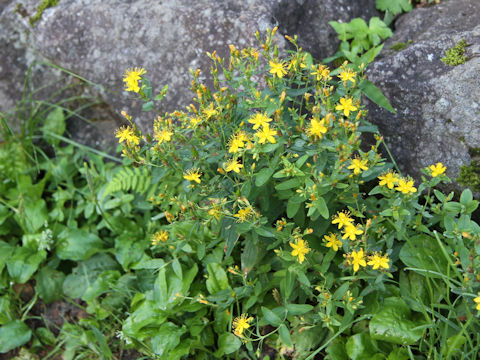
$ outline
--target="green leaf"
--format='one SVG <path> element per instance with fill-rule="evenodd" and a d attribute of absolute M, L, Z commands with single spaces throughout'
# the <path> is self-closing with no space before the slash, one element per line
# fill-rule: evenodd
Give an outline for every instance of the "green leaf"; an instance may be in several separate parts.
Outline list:
<path fill-rule="evenodd" d="M 471 190 L 469 189 L 465 189 L 462 193 L 460 198 L 460 202 L 462 205 L 466 206 L 470 205 L 468 204 L 473 201 L 473 195 Z"/>
<path fill-rule="evenodd" d="M 439 249 L 435 240 L 432 238 L 425 235 L 418 235 L 408 239 L 406 244 L 403 245 L 399 255 L 401 261 L 406 265 L 412 268 L 432 271 L 447 274 L 448 263 L 442 253 Z M 435 277 L 437 275 L 430 273 L 429 276 Z M 425 272 L 417 272 L 422 275 L 425 275 Z"/>
<path fill-rule="evenodd" d="M 446 346 L 444 346 L 442 350 L 442 354 L 448 359 L 450 359 L 456 352 L 461 351 L 462 346 L 464 345 L 466 341 L 466 337 L 461 334 L 457 334 L 452 336 L 447 339 Z"/>
<path fill-rule="evenodd" d="M 313 306 L 306 304 L 288 304 L 284 307 L 287 309 L 289 315 L 301 315 L 310 312 L 313 308 Z"/>
<path fill-rule="evenodd" d="M 223 356 L 223 355 L 230 354 L 236 351 L 240 348 L 242 344 L 240 339 L 233 334 L 231 333 L 225 333 L 221 335 L 220 334 L 218 341 L 218 349 L 215 353 L 215 356 L 219 358 Z"/>
<path fill-rule="evenodd" d="M 323 218 L 328 219 L 329 217 L 329 210 L 324 198 L 320 197 L 319 198 L 313 202 L 313 203 L 315 207 Z"/>
<path fill-rule="evenodd" d="M 172 263 L 172 267 L 174 271 L 178 278 L 182 279 L 183 277 L 182 267 L 178 259 L 176 258 L 175 257 Z"/>
<path fill-rule="evenodd" d="M 286 325 L 285 324 L 281 324 L 278 329 L 280 338 L 285 345 L 289 347 L 292 347 L 293 345 L 290 335 L 290 333 Z"/>
<path fill-rule="evenodd" d="M 393 36 L 393 32 L 391 30 L 380 18 L 376 17 L 372 17 L 369 22 L 369 32 L 368 36 L 371 43 L 375 46 L 379 45 L 381 41 L 390 37 Z"/>
<path fill-rule="evenodd" d="M 28 281 L 38 268 L 41 263 L 45 260 L 47 254 L 45 250 L 38 251 L 30 248 L 22 247 L 18 247 L 13 254 L 7 261 L 8 272 L 14 282 L 22 284 Z"/>
<path fill-rule="evenodd" d="M 12 307 L 12 303 L 10 297 L 7 295 L 5 295 L 0 297 L 0 325 L 4 325 L 8 323 L 14 319 L 14 308 Z"/>
<path fill-rule="evenodd" d="M 424 329 L 419 327 L 424 324 L 420 322 L 412 320 L 411 312 L 409 307 L 401 298 L 395 297 L 385 298 L 384 303 L 380 311 L 373 315 L 369 325 L 371 337 L 376 340 L 380 340 L 401 345 L 414 345 L 423 335 Z"/>
<path fill-rule="evenodd" d="M 45 135 L 45 139 L 51 144 L 53 143 L 57 143 L 61 140 L 47 135 L 50 133 L 57 135 L 62 135 L 65 131 L 66 127 L 64 111 L 61 107 L 57 107 L 48 114 L 42 127 L 42 131 Z"/>
<path fill-rule="evenodd" d="M 63 272 L 57 271 L 46 266 L 42 268 L 39 272 L 36 277 L 36 284 L 35 289 L 38 294 L 43 301 L 47 304 L 62 299 L 63 295 L 63 283 L 65 278 L 65 274 Z"/>
<path fill-rule="evenodd" d="M 293 188 L 296 188 L 301 185 L 302 182 L 301 182 L 299 178 L 293 178 L 278 184 L 275 187 L 276 190 L 285 190 Z"/>
<path fill-rule="evenodd" d="M 371 360 L 375 359 L 375 355 L 377 354 L 378 350 L 376 343 L 372 339 L 369 334 L 364 332 L 359 334 L 354 335 L 349 338 L 345 346 L 347 354 L 351 360 Z"/>
<path fill-rule="evenodd" d="M 142 104 L 142 110 L 145 111 L 151 111 L 154 107 L 154 103 L 153 101 L 149 101 Z"/>
<path fill-rule="evenodd" d="M 288 199 L 287 206 L 287 217 L 289 218 L 293 218 L 297 213 L 300 208 L 301 205 L 303 200 L 300 196 L 296 195 L 296 196 L 291 197 Z"/>
<path fill-rule="evenodd" d="M 247 239 L 243 248 L 241 256 L 241 267 L 244 274 L 247 274 L 252 270 L 256 263 L 258 258 L 259 250 L 258 246 L 250 239 Z"/>
<path fill-rule="evenodd" d="M 274 169 L 270 168 L 262 168 L 255 176 L 255 184 L 258 188 L 259 187 L 265 184 L 270 179 L 274 172 Z"/>
<path fill-rule="evenodd" d="M 408 12 L 412 10 L 412 6 L 409 0 L 376 0 L 376 7 L 378 10 L 391 12 L 394 15 L 400 14 L 403 10 L 403 12 Z"/>
<path fill-rule="evenodd" d="M 89 259 L 94 254 L 100 251 L 103 248 L 101 239 L 96 235 L 81 229 L 67 229 L 59 235 L 60 244 L 58 245 L 56 253 L 59 258 L 66 260 L 70 260 L 77 261 Z"/>
<path fill-rule="evenodd" d="M 19 320 L 15 320 L 1 327 L 0 328 L 0 353 L 5 353 L 16 348 L 21 346 L 27 343 L 30 339 L 32 334 L 30 328 L 25 324 Z"/>
<path fill-rule="evenodd" d="M 187 330 L 176 326 L 173 322 L 168 322 L 161 325 L 158 330 L 155 331 L 155 336 L 151 340 L 152 349 L 156 355 L 163 356 L 167 356 L 169 352 L 180 344 L 181 337 Z"/>
<path fill-rule="evenodd" d="M 366 79 L 359 83 L 359 87 L 362 91 L 370 100 L 394 114 L 396 113 L 395 109 L 392 106 L 388 100 L 378 88 L 370 81 Z"/>
<path fill-rule="evenodd" d="M 267 308 L 262 306 L 263 307 L 261 307 L 264 318 L 267 322 L 268 323 L 273 326 L 276 327 L 280 326 L 281 323 L 282 325 L 282 321 L 280 317 L 278 316 L 272 311 Z"/>
<path fill-rule="evenodd" d="M 398 347 L 391 351 L 387 358 L 387 360 L 406 360 L 410 359 L 408 352 L 405 348 Z"/>
<path fill-rule="evenodd" d="M 25 217 L 25 221 L 27 228 L 30 233 L 34 233 L 38 230 L 44 226 L 48 219 L 48 213 L 46 203 L 43 199 L 37 199 L 28 201 L 24 202 Z"/>
<path fill-rule="evenodd" d="M 335 339 L 334 341 L 329 344 L 325 351 L 328 355 L 329 356 L 325 359 L 334 360 L 348 360 L 348 356 L 346 352 L 345 345 L 341 339 Z"/>
<path fill-rule="evenodd" d="M 217 263 L 210 263 L 207 265 L 208 277 L 206 283 L 207 289 L 210 294 L 214 294 L 222 290 L 228 289 L 230 288 L 227 275 L 221 265 Z"/>

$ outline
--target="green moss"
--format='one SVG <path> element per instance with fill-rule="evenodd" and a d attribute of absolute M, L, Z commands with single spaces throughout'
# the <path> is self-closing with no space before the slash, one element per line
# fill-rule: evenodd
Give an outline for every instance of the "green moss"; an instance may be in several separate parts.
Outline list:
<path fill-rule="evenodd" d="M 56 6 L 59 2 L 59 0 L 43 0 L 37 8 L 35 15 L 31 16 L 29 19 L 30 24 L 33 25 L 38 21 L 40 20 L 43 13 L 45 9 Z"/>
<path fill-rule="evenodd" d="M 473 192 L 480 192 L 480 161 L 474 160 L 467 166 L 465 165 L 461 167 L 460 173 L 457 179 L 458 182 L 463 185 L 470 188 Z"/>
<path fill-rule="evenodd" d="M 402 43 L 400 42 L 393 45 L 389 48 L 395 51 L 399 51 L 403 50 L 406 46 L 414 42 L 411 40 L 410 40 L 406 43 Z"/>
<path fill-rule="evenodd" d="M 452 66 L 456 66 L 462 64 L 463 64 L 467 61 L 467 57 L 465 55 L 465 49 L 467 45 L 466 41 L 462 39 L 459 43 L 452 48 L 447 50 L 444 57 L 440 60 L 448 65 Z"/>

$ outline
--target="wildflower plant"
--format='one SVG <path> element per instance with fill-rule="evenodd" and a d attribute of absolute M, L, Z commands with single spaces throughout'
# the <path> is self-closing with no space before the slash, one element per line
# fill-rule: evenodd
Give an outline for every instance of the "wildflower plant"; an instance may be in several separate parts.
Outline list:
<path fill-rule="evenodd" d="M 472 349 L 467 332 L 480 328 L 475 320 L 480 288 L 479 253 L 480 227 L 469 218 L 478 205 L 469 191 L 464 191 L 458 203 L 434 188 L 441 182 L 449 182 L 444 166 L 438 163 L 424 169 L 423 182 L 419 183 L 403 175 L 379 154 L 383 139 L 367 121 L 360 97 L 368 81 L 362 71 L 346 62 L 336 69 L 315 63 L 310 55 L 297 47 L 296 38 L 286 37 L 297 48 L 281 58 L 274 42 L 275 28 L 263 37 L 257 32 L 260 48 L 238 49 L 231 44 L 229 59 L 210 52 L 213 89 L 206 87 L 200 70 L 191 70 L 194 99 L 187 107 L 155 118 L 153 135 L 141 133 L 133 124 L 116 132 L 125 156 L 132 165 L 147 168 L 168 186 L 152 196 L 151 249 L 132 267 L 152 276 L 152 281 L 134 296 L 121 332 L 136 344 L 142 344 L 146 353 L 176 359 L 184 357 L 207 358 L 207 353 L 221 359 L 235 353 L 251 359 L 258 358 L 264 344 L 281 352 L 289 348 L 294 359 L 312 359 L 318 354 L 334 359 L 358 358 L 377 353 L 388 359 L 407 352 L 418 354 L 427 347 L 442 352 L 435 343 L 440 335 L 451 342 L 456 335 L 464 338 L 458 348 Z M 361 147 L 361 134 L 369 131 L 375 133 L 375 143 L 369 148 Z M 413 290 L 425 280 L 431 291 L 418 294 Z M 432 325 L 439 319 L 444 319 L 441 329 Z M 143 72 L 137 82 L 148 83 Z M 456 320 L 464 315 L 467 323 Z"/>

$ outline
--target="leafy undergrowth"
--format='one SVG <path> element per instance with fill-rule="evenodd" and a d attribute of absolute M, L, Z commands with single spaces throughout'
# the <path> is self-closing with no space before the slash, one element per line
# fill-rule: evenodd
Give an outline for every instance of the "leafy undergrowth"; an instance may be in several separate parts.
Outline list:
<path fill-rule="evenodd" d="M 281 59 L 273 42 L 274 31 L 268 31 L 259 48 L 237 49 L 232 45 L 229 59 L 211 53 L 213 89 L 205 87 L 200 72 L 192 70 L 195 105 L 155 118 L 153 134 L 142 134 L 129 114 L 123 113 L 128 124 L 115 133 L 122 145 L 123 163 L 104 162 L 105 155 L 80 147 L 62 136 L 69 113 L 63 107 L 47 103 L 33 104 L 28 113 L 29 129 L 18 136 L 9 132 L 9 115 L 1 116 L 5 142 L 0 146 L 0 353 L 16 354 L 18 359 L 335 359 L 477 359 L 479 350 L 480 228 L 470 217 L 479 205 L 468 189 L 455 202 L 453 194 L 445 194 L 435 188 L 441 181 L 450 182 L 440 162 L 425 168 L 422 183 L 416 184 L 378 154 L 384 140 L 368 122 L 360 100 L 363 93 L 387 108 L 390 104 L 364 75 L 364 66 L 345 63 L 335 70 L 314 62 L 310 55 L 298 48 Z M 155 96 L 144 69 L 134 68 L 125 73 L 125 88 L 144 102 L 144 110 L 152 110 L 165 95 L 166 86 Z M 373 132 L 376 142 L 365 152 L 361 147 L 361 133 Z"/>

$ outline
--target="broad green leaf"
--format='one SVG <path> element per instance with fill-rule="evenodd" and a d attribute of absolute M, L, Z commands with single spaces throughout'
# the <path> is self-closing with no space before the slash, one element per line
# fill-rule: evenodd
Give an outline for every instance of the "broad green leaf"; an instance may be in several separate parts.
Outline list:
<path fill-rule="evenodd" d="M 0 327 L 0 353 L 5 353 L 16 348 L 25 344 L 30 340 L 32 334 L 30 328 L 25 324 L 19 320 L 15 320 L 5 325 Z"/>
<path fill-rule="evenodd" d="M 8 323 L 13 320 L 14 316 L 14 310 L 12 306 L 12 303 L 9 296 L 5 295 L 0 297 L 0 325 L 4 325 Z"/>
<path fill-rule="evenodd" d="M 392 36 L 393 34 L 391 30 L 380 18 L 376 17 L 372 17 L 369 22 L 369 28 L 370 30 L 368 36 L 371 43 L 375 46 L 379 45 L 381 41 L 386 39 Z"/>
<path fill-rule="evenodd" d="M 329 210 L 327 205 L 323 197 L 318 197 L 313 203 L 315 208 L 319 211 L 320 215 L 325 219 L 328 219 L 329 217 Z"/>
<path fill-rule="evenodd" d="M 426 235 L 418 235 L 409 239 L 403 246 L 399 255 L 401 261 L 406 265 L 412 268 L 432 271 L 447 274 L 447 270 L 448 264 L 444 256 L 438 247 L 436 240 Z M 416 271 L 421 275 L 425 275 L 425 272 Z M 429 272 L 429 276 L 435 277 L 436 275 Z"/>
<path fill-rule="evenodd" d="M 221 335 L 220 334 L 218 341 L 218 349 L 216 353 L 214 354 L 219 358 L 221 358 L 224 354 L 227 355 L 233 353 L 239 349 L 241 347 L 242 343 L 240 339 L 238 337 L 231 333 L 225 333 Z"/>
<path fill-rule="evenodd" d="M 313 309 L 313 306 L 306 304 L 288 304 L 284 307 L 287 309 L 289 315 L 301 315 L 307 313 Z"/>
<path fill-rule="evenodd" d="M 166 359 L 169 353 L 169 352 L 179 345 L 181 340 L 181 336 L 186 332 L 186 329 L 176 326 L 173 322 L 168 322 L 161 325 L 158 330 L 155 331 L 156 335 L 151 340 L 152 348 L 155 354 L 159 356 L 164 356 Z"/>
<path fill-rule="evenodd" d="M 409 307 L 401 298 L 395 297 L 385 298 L 384 303 L 379 312 L 373 315 L 369 325 L 371 337 L 376 340 L 380 340 L 401 345 L 413 345 L 423 336 L 424 330 L 423 328 L 419 328 L 423 323 L 417 321 L 413 321 L 411 312 Z"/>
<path fill-rule="evenodd" d="M 288 199 L 287 206 L 287 217 L 289 218 L 293 218 L 297 213 L 302 203 L 303 199 L 299 196 L 293 196 Z"/>
<path fill-rule="evenodd" d="M 391 12 L 394 15 L 400 14 L 402 12 L 408 12 L 412 10 L 412 6 L 410 1 L 408 0 L 376 0 L 376 7 L 378 10 Z"/>
<path fill-rule="evenodd" d="M 242 250 L 241 259 L 241 266 L 242 270 L 245 275 L 249 273 L 253 268 L 257 262 L 259 252 L 259 248 L 251 239 L 247 239 L 244 246 Z"/>
<path fill-rule="evenodd" d="M 409 360 L 410 358 L 408 352 L 405 348 L 399 347 L 391 351 L 387 358 L 387 360 Z"/>
<path fill-rule="evenodd" d="M 63 272 L 57 271 L 46 266 L 39 271 L 36 277 L 36 284 L 35 289 L 44 303 L 48 304 L 54 301 L 60 300 L 63 296 L 63 283 L 65 278 L 65 274 Z"/>
<path fill-rule="evenodd" d="M 457 334 L 452 336 L 447 339 L 446 346 L 444 346 L 442 350 L 442 354 L 447 358 L 451 358 L 456 352 L 461 351 L 462 346 L 466 343 L 466 337 L 461 334 Z"/>
<path fill-rule="evenodd" d="M 59 139 L 53 137 L 47 136 L 51 133 L 57 135 L 62 135 L 65 131 L 66 127 L 64 111 L 61 107 L 57 107 L 48 114 L 42 127 L 42 130 L 45 135 L 45 139 L 50 143 L 58 143 Z"/>
<path fill-rule="evenodd" d="M 473 195 L 471 190 L 469 189 L 465 189 L 462 193 L 460 197 L 460 203 L 465 206 L 468 206 L 469 203 L 473 201 Z"/>
<path fill-rule="evenodd" d="M 154 107 L 154 103 L 153 101 L 149 101 L 143 104 L 142 105 L 142 110 L 145 111 L 151 111 Z"/>
<path fill-rule="evenodd" d="M 261 307 L 264 318 L 270 325 L 277 327 L 282 323 L 282 319 L 272 311 L 271 310 L 263 306 Z"/>
<path fill-rule="evenodd" d="M 48 213 L 46 204 L 45 200 L 41 199 L 35 199 L 37 200 L 32 200 L 24 202 L 24 208 L 25 212 L 24 214 L 25 218 L 24 218 L 27 228 L 30 233 L 34 233 L 38 230 L 43 227 L 48 220 Z"/>
<path fill-rule="evenodd" d="M 325 351 L 329 355 L 324 359 L 333 360 L 348 360 L 348 355 L 347 355 L 344 342 L 340 339 L 336 339 L 328 345 Z"/>
<path fill-rule="evenodd" d="M 227 275 L 221 265 L 217 263 L 211 263 L 207 265 L 208 277 L 206 283 L 207 289 L 210 294 L 214 294 L 222 290 L 228 289 L 230 288 Z"/>
<path fill-rule="evenodd" d="M 394 114 L 396 113 L 395 109 L 392 106 L 388 100 L 378 88 L 370 81 L 366 79 L 359 83 L 359 87 L 362 91 L 370 100 Z"/>
<path fill-rule="evenodd" d="M 81 229 L 67 229 L 59 235 L 60 244 L 58 245 L 56 253 L 59 258 L 66 260 L 72 260 L 74 261 L 85 260 L 89 258 L 94 254 L 100 251 L 103 247 L 101 239 L 96 235 Z"/>
<path fill-rule="evenodd" d="M 8 272 L 14 282 L 22 284 L 28 281 L 38 268 L 41 263 L 45 260 L 47 254 L 45 250 L 37 251 L 30 248 L 22 247 L 17 247 L 14 252 L 12 256 L 7 260 L 7 264 Z"/>
<path fill-rule="evenodd" d="M 347 354 L 351 360 L 371 360 L 375 359 L 378 352 L 377 346 L 374 340 L 370 336 L 369 334 L 364 332 L 351 336 L 348 340 L 345 346 Z"/>
<path fill-rule="evenodd" d="M 259 187 L 265 184 L 270 179 L 274 172 L 274 169 L 270 168 L 262 168 L 255 176 L 255 184 L 258 188 Z"/>
<path fill-rule="evenodd" d="M 278 184 L 275 187 L 275 189 L 280 190 L 285 190 L 293 188 L 296 188 L 301 185 L 302 181 L 298 178 L 293 178 Z"/>
<path fill-rule="evenodd" d="M 279 327 L 278 329 L 280 338 L 285 345 L 289 347 L 291 347 L 293 346 L 289 331 L 286 325 L 282 323 Z"/>
<path fill-rule="evenodd" d="M 182 279 L 183 277 L 182 267 L 178 259 L 176 258 L 175 257 L 172 263 L 172 267 L 174 271 L 178 278 Z"/>

